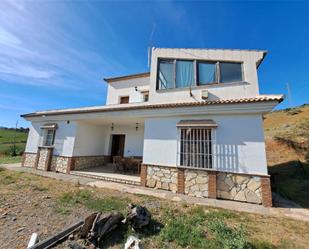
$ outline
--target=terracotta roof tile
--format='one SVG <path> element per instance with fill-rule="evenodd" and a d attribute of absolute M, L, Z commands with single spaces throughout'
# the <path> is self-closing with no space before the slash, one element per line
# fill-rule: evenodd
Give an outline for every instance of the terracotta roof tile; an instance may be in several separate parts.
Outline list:
<path fill-rule="evenodd" d="M 253 98 L 229 99 L 222 100 L 202 101 L 194 102 L 160 103 L 153 104 L 149 103 L 136 103 L 116 105 L 97 106 L 93 107 L 87 107 L 71 109 L 64 109 L 44 111 L 40 111 L 32 113 L 21 115 L 21 117 L 33 117 L 45 115 L 47 116 L 56 115 L 73 114 L 88 113 L 105 112 L 120 111 L 131 110 L 154 109 L 173 108 L 184 107 L 205 106 L 210 105 L 231 104 L 246 103 L 267 102 L 276 101 L 280 103 L 285 97 L 282 95 L 260 95 Z"/>

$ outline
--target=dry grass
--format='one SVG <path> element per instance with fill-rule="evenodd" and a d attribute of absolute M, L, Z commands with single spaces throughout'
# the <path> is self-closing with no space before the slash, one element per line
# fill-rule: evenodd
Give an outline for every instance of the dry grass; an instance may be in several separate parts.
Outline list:
<path fill-rule="evenodd" d="M 236 228 L 244 227 L 246 234 L 246 239 L 252 248 L 306 248 L 309 242 L 309 223 L 295 220 L 279 218 L 211 208 L 188 205 L 141 195 L 126 194 L 116 191 L 86 187 L 82 187 L 78 184 L 74 184 L 24 173 L 19 173 L 5 170 L 0 172 L 0 212 L 16 213 L 17 219 L 13 224 L 10 220 L 0 220 L 0 248 L 11 240 L 3 236 L 12 233 L 12 248 L 22 248 L 27 242 L 32 232 L 37 231 L 43 238 L 84 217 L 96 209 L 109 212 L 112 207 L 125 214 L 125 206 L 131 202 L 147 206 L 150 211 L 156 224 L 161 224 L 165 227 L 155 234 L 151 229 L 144 233 L 138 234 L 146 248 L 181 248 L 181 245 L 185 245 L 189 248 L 197 248 L 201 245 L 213 245 L 205 248 L 220 248 L 216 240 L 206 243 L 210 239 L 225 231 L 241 238 L 242 234 L 237 230 L 228 230 Z M 181 225 L 182 221 L 188 223 L 195 236 L 187 236 L 179 242 L 176 237 L 187 233 Z M 15 233 L 17 225 L 26 225 L 24 232 L 16 241 Z M 125 237 L 114 244 L 112 248 L 122 248 Z M 231 238 L 228 234 L 225 240 L 228 244 Z M 219 226 L 210 224 L 219 221 Z M 195 219 L 197 223 L 190 222 L 191 218 Z M 2 203 L 10 203 L 8 208 Z M 41 225 L 37 225 L 38 220 Z"/>

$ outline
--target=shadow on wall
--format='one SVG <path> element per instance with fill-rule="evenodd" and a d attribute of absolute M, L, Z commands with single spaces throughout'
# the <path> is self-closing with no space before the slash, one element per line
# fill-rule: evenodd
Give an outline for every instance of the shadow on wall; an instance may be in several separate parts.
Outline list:
<path fill-rule="evenodd" d="M 215 146 L 214 163 L 217 170 L 226 171 L 233 171 L 237 172 L 239 169 L 239 163 L 240 165 L 239 158 L 239 152 L 238 154 L 240 144 L 216 144 Z"/>

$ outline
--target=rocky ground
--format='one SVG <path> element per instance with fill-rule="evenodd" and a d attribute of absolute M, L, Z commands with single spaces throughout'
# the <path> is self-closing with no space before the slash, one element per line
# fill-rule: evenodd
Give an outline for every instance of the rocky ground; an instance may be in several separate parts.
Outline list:
<path fill-rule="evenodd" d="M 234 233 L 241 230 L 229 230 L 241 226 L 245 227 L 246 242 L 251 243 L 252 248 L 306 248 L 309 242 L 309 223 L 295 220 L 251 214 L 211 208 L 194 206 L 146 196 L 123 193 L 111 190 L 86 187 L 80 185 L 34 175 L 0 169 L 0 249 L 26 248 L 32 232 L 38 233 L 40 241 L 83 219 L 95 211 L 106 213 L 117 211 L 126 214 L 126 208 L 129 203 L 134 203 L 145 206 L 151 212 L 153 219 L 152 224 L 145 232 L 134 234 L 140 238 L 145 249 L 166 248 L 206 248 L 201 245 L 212 243 L 214 248 L 223 248 L 222 241 L 211 235 L 209 224 L 220 221 L 225 223 L 223 231 L 230 231 L 231 235 L 224 235 L 227 239 L 226 244 L 234 243 Z M 112 238 L 106 248 L 123 248 L 127 237 L 132 234 L 132 230 L 118 233 L 119 237 Z M 57 249 L 69 248 L 74 242 L 68 240 L 56 246 Z"/>
<path fill-rule="evenodd" d="M 24 248 L 32 233 L 35 232 L 39 233 L 40 239 L 43 239 L 58 231 L 60 231 L 65 227 L 78 221 L 82 218 L 86 216 L 91 212 L 85 208 L 77 207 L 74 212 L 67 214 L 64 219 L 63 214 L 57 212 L 57 202 L 54 195 L 49 193 L 45 188 L 33 187 L 28 188 L 21 185 L 17 186 L 6 186 L 10 189 L 5 190 L 1 187 L 0 206 L 0 248 L 6 249 L 11 248 Z"/>

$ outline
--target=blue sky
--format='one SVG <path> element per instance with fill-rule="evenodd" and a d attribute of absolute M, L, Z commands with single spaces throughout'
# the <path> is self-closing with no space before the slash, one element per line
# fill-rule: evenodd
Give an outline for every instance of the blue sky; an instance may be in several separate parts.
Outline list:
<path fill-rule="evenodd" d="M 147 62 L 147 50 L 148 46 L 163 47 L 266 49 L 269 53 L 259 69 L 260 93 L 286 93 L 286 83 L 289 82 L 292 94 L 292 105 L 298 105 L 309 102 L 309 44 L 309 3 L 301 2 L 206 2 L 142 1 L 138 2 L 70 1 L 11 1 L 1 0 L 0 8 L 0 126 L 14 127 L 16 120 L 19 120 L 19 126 L 29 126 L 27 122 L 20 118 L 20 114 L 39 110 L 97 105 L 105 104 L 106 84 L 102 81 L 103 77 L 115 76 L 148 71 Z M 289 107 L 289 102 L 285 101 L 278 108 Z"/>

